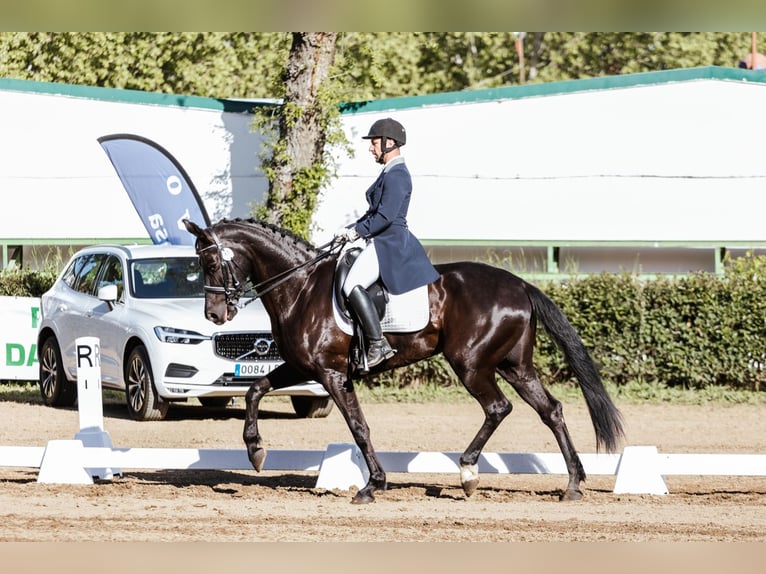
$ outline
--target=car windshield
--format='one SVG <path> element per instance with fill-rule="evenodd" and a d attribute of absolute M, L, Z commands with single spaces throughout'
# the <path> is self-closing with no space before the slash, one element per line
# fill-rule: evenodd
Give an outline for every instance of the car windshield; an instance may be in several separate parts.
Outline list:
<path fill-rule="evenodd" d="M 138 298 L 197 298 L 204 297 L 203 277 L 197 257 L 179 257 L 175 258 L 142 259 L 132 261 L 130 275 L 133 295 Z"/>

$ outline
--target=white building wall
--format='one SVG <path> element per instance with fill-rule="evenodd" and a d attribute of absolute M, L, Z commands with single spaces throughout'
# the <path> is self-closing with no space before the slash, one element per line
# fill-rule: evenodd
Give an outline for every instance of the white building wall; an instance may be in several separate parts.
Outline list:
<path fill-rule="evenodd" d="M 761 143 L 766 132 L 766 115 L 755 113 L 766 99 L 766 84 L 715 80 L 690 81 L 469 104 L 456 104 L 352 114 L 344 118 L 348 137 L 357 144 L 356 158 L 342 161 L 338 181 L 324 195 L 316 216 L 316 242 L 321 243 L 340 225 L 350 221 L 365 211 L 364 192 L 379 171 L 361 137 L 375 120 L 390 115 L 406 125 L 409 143 L 403 148 L 415 184 L 408 222 L 415 233 L 424 241 L 462 240 L 529 241 L 667 241 L 766 242 L 766 164 Z"/>
<path fill-rule="evenodd" d="M 2 130 L 0 141 L 0 195 L 3 207 L 0 211 L 0 238 L 68 238 L 72 239 L 141 238 L 148 237 L 98 138 L 112 133 L 132 133 L 151 139 L 172 153 L 188 173 L 203 200 L 211 220 L 249 215 L 249 204 L 262 196 L 266 188 L 265 179 L 255 171 L 255 152 L 262 146 L 259 137 L 250 131 L 251 115 L 208 109 L 110 101 L 64 95 L 0 90 L 0 123 Z"/>

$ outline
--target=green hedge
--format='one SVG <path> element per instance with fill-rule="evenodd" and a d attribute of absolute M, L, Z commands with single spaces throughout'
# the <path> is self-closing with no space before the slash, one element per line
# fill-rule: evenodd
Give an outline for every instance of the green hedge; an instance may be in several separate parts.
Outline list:
<path fill-rule="evenodd" d="M 636 382 L 699 390 L 714 385 L 743 390 L 761 390 L 766 379 L 766 257 L 748 257 L 726 262 L 726 273 L 720 276 L 700 273 L 678 278 L 645 279 L 629 274 L 600 274 L 559 282 L 538 284 L 565 312 L 589 349 L 605 380 L 618 385 Z M 438 380 L 450 385 L 457 381 L 441 356 L 428 361 L 377 377 L 370 383 L 405 386 Z M 561 354 L 543 331 L 539 328 L 535 364 L 541 379 L 546 383 L 569 383 L 574 380 Z"/>
<path fill-rule="evenodd" d="M 605 380 L 618 385 L 635 382 L 694 389 L 700 389 L 715 385 L 734 389 L 761 390 L 766 379 L 766 257 L 747 256 L 726 262 L 726 273 L 720 276 L 700 273 L 680 278 L 643 279 L 631 274 L 600 274 L 559 282 L 549 282 L 539 285 L 565 312 L 591 352 Z M 370 379 L 371 385 L 415 386 L 428 382 L 440 381 L 447 386 L 458 382 L 442 356 Z M 0 272 L 0 295 L 39 296 L 52 285 L 58 271 L 51 269 L 46 271 L 8 270 Z M 573 380 L 564 358 L 540 328 L 534 362 L 544 383 L 567 383 Z"/>
<path fill-rule="evenodd" d="M 15 268 L 0 271 L 0 296 L 24 296 L 39 297 L 52 286 L 58 274 L 58 269 L 52 268 L 40 271 L 28 269 L 21 269 Z"/>

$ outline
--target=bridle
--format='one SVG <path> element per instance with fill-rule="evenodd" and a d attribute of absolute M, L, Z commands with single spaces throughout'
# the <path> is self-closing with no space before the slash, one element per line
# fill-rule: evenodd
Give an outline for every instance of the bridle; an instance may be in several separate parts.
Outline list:
<path fill-rule="evenodd" d="M 320 253 L 313 258 L 263 281 L 255 285 L 250 290 L 255 294 L 242 304 L 238 303 L 245 291 L 245 287 L 240 283 L 235 272 L 235 268 L 242 272 L 242 268 L 234 261 L 234 253 L 231 248 L 225 247 L 213 231 L 209 230 L 214 243 L 202 248 L 197 247 L 196 252 L 199 256 L 203 252 L 210 249 L 216 249 L 221 265 L 223 280 L 222 286 L 215 286 L 204 283 L 203 288 L 206 293 L 224 294 L 226 305 L 232 305 L 242 308 L 274 289 L 289 279 L 294 273 L 331 255 L 341 248 L 345 242 L 334 239 L 318 248 Z"/>
<path fill-rule="evenodd" d="M 222 286 L 215 286 L 209 285 L 205 282 L 203 288 L 206 293 L 211 293 L 224 294 L 226 305 L 233 305 L 238 306 L 240 298 L 244 292 L 244 288 L 237 278 L 234 268 L 239 268 L 233 259 L 234 255 L 233 250 L 228 247 L 224 247 L 215 233 L 211 229 L 210 234 L 214 242 L 203 248 L 197 248 L 196 252 L 199 257 L 204 251 L 215 248 L 220 260 L 223 279 Z M 205 281 L 208 273 L 204 273 Z"/>

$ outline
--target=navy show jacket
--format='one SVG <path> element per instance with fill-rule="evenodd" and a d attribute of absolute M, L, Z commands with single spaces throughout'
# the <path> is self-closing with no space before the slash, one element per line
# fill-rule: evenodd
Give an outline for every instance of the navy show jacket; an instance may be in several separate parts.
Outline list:
<path fill-rule="evenodd" d="M 382 281 L 387 289 L 393 294 L 400 294 L 435 281 L 439 276 L 418 239 L 409 231 L 406 219 L 412 191 L 412 179 L 402 156 L 397 156 L 386 165 L 379 176 L 366 192 L 366 199 L 370 209 L 353 225 L 362 238 L 374 239 Z"/>

